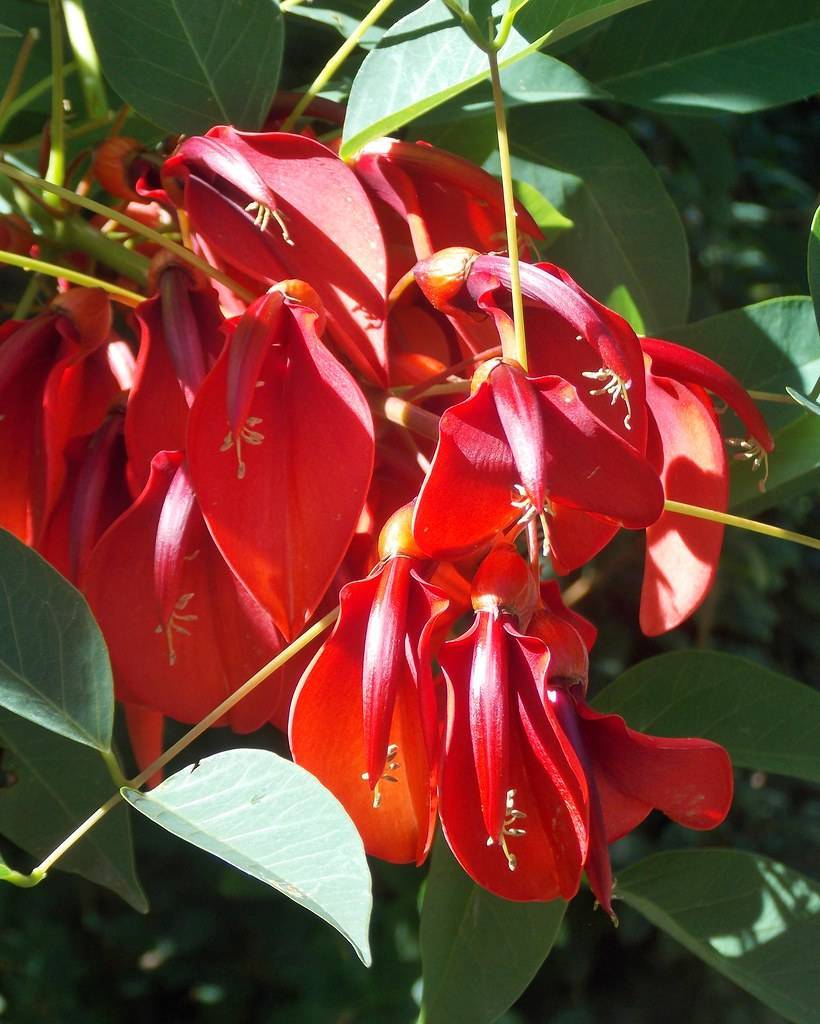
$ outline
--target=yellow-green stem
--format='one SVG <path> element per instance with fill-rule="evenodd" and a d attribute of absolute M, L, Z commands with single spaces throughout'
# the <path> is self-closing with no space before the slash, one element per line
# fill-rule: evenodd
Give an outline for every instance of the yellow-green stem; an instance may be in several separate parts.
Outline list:
<path fill-rule="evenodd" d="M 820 550 L 820 539 L 742 517 L 680 502 L 667 499 L 664 503 L 664 510 L 743 529 Z"/>
<path fill-rule="evenodd" d="M 514 346 L 504 345 L 503 357 L 517 360 L 526 372 L 528 365 L 525 331 L 523 298 L 520 283 L 518 238 L 514 192 L 506 120 L 496 50 L 492 48 L 487 51 L 490 68 L 503 192 L 508 252 L 509 256 L 514 330 Z"/>
<path fill-rule="evenodd" d="M 50 91 L 54 77 L 50 74 L 19 95 L 10 103 L 0 119 L 0 133 L 2 133 L 8 123 L 16 114 L 30 106 L 33 101 L 44 93 Z M 5 144 L 3 148 L 6 152 L 36 149 L 40 144 L 41 136 L 37 135 L 17 142 Z M 71 62 L 63 66 L 63 76 L 64 80 L 76 71 L 76 62 Z M 85 127 L 74 132 L 65 132 L 67 137 L 74 137 L 84 131 Z"/>
<path fill-rule="evenodd" d="M 396 396 L 390 396 L 383 399 L 376 410 L 387 420 L 432 440 L 437 440 L 438 432 L 439 416 L 426 410 L 420 408 Z"/>
<path fill-rule="evenodd" d="M 81 0 L 62 0 L 66 27 L 73 52 L 78 66 L 81 85 L 87 114 L 89 118 L 97 119 L 104 118 L 108 113 L 108 101 L 98 56 L 90 32 Z"/>
<path fill-rule="evenodd" d="M 22 269 L 45 274 L 55 278 L 62 278 L 80 286 L 103 289 L 115 299 L 126 305 L 133 307 L 144 301 L 144 296 L 106 281 L 76 271 L 72 269 L 6 251 L 0 250 L 0 263 L 16 266 Z"/>
<path fill-rule="evenodd" d="M 19 169 L 0 163 L 0 173 L 12 179 L 54 194 L 69 203 L 106 217 L 123 225 L 133 232 L 160 246 L 231 290 L 246 302 L 252 301 L 256 296 L 219 269 L 213 266 L 193 252 L 159 232 L 117 210 L 29 174 Z"/>
<path fill-rule="evenodd" d="M 9 109 L 17 94 L 34 45 L 39 40 L 39 30 L 35 28 L 30 28 L 25 35 L 0 102 L 0 125 L 2 125 Z"/>
<path fill-rule="evenodd" d="M 63 29 L 61 0 L 49 0 L 49 20 L 51 43 L 52 83 L 51 114 L 49 130 L 50 134 L 50 151 L 46 179 L 57 185 L 62 185 L 64 181 L 65 165 L 64 100 L 63 45 Z M 53 206 L 59 203 L 52 201 Z"/>
<path fill-rule="evenodd" d="M 128 788 L 138 789 L 154 775 L 277 670 L 286 663 L 333 624 L 340 613 L 338 606 L 314 624 L 264 666 L 203 719 L 186 733 L 145 769 L 127 783 Z M 122 800 L 121 793 L 116 793 L 83 822 L 31 872 L 29 884 L 34 884 L 44 878 L 48 870 L 110 811 Z"/>
<path fill-rule="evenodd" d="M 379 0 L 328 62 L 282 124 L 281 130 L 285 132 L 290 131 L 311 102 L 321 91 L 337 72 L 349 55 L 353 52 L 368 29 L 373 26 L 392 5 L 393 0 Z"/>
<path fill-rule="evenodd" d="M 748 393 L 753 400 L 757 401 L 773 403 L 795 405 L 794 401 L 788 394 L 782 393 L 774 393 L 763 391 L 749 390 Z"/>
<path fill-rule="evenodd" d="M 119 788 L 128 784 L 128 781 L 122 770 L 118 760 L 112 751 L 101 751 L 101 756 L 105 764 L 111 778 L 115 785 Z"/>

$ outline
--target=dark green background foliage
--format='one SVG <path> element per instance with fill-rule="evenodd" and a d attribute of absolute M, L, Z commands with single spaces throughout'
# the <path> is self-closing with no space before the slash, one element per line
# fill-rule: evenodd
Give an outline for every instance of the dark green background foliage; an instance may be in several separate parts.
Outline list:
<path fill-rule="evenodd" d="M 157 1021 L 233 1024 L 410 1024 L 417 1018 L 420 977 L 419 913 L 421 872 L 373 861 L 374 913 L 371 931 L 374 965 L 368 972 L 340 934 L 282 896 L 132 814 L 136 861 L 151 913 L 141 916 L 112 893 L 74 875 L 55 873 L 46 883 L 26 891 L 0 886 L 0 1019 L 19 1024 L 152 1024 Z M 714 110 L 685 114 L 648 99 L 642 107 L 595 101 L 595 113 L 622 128 L 653 164 L 680 215 L 689 245 L 692 271 L 690 321 L 774 297 L 807 293 L 805 245 L 816 202 L 820 139 L 820 102 L 814 99 L 743 116 Z M 813 686 L 820 677 L 820 553 L 736 531 L 728 531 L 717 586 L 690 624 L 658 640 L 647 640 L 636 629 L 642 559 L 641 538 L 621 534 L 596 562 L 591 587 L 577 607 L 600 627 L 591 670 L 593 693 L 644 657 L 695 646 L 740 655 Z M 617 931 L 584 890 L 568 909 L 552 952 L 521 1000 L 500 1019 L 509 1024 L 775 1024 L 783 1019 L 701 962 L 621 901 Z M 705 836 L 679 828 L 657 815 L 612 849 L 615 874 L 652 853 L 707 845 L 759 852 L 807 874 L 816 873 L 820 823 L 820 796 L 807 782 L 738 768 L 736 800 L 726 824 Z M 343 0 L 324 7 L 317 1 L 289 15 L 280 89 L 304 87 L 369 5 Z M 603 35 L 595 26 L 554 53 L 625 101 L 642 102 L 640 82 L 627 96 L 615 89 L 619 61 L 605 53 Z M 820 537 L 816 493 L 808 492 L 786 506 L 762 511 L 761 518 Z M 48 109 L 42 98 L 8 124 L 2 143 L 32 143 L 16 152 L 30 159 Z M 447 146 L 476 154 L 476 132 L 457 118 L 458 130 L 447 130 Z M 237 744 L 221 730 L 192 747 L 186 762 Z M 0 269 L 0 300 L 13 306 L 24 280 L 20 272 Z M 30 17 L 31 4 L 9 0 L 0 22 L 13 25 Z M 3 839 L 0 851 L 12 866 L 27 871 L 33 859 Z M 284 738 L 269 729 L 253 737 L 254 744 L 286 753 Z M 442 118 L 412 126 L 413 137 L 437 138 Z M 134 118 L 128 129 L 158 143 L 162 131 Z M 343 97 L 355 72 L 355 58 L 335 84 Z M 782 16 L 801 22 L 803 5 L 789 0 Z M 15 776 L 0 762 L 0 786 L 15 786 Z M 387 24 L 416 5 L 400 2 Z M 94 2 L 88 12 L 102 17 L 106 4 Z M 571 235 L 557 249 L 573 254 Z M 580 278 L 585 267 L 568 265 Z M 625 16 L 640 23 L 640 11 Z"/>

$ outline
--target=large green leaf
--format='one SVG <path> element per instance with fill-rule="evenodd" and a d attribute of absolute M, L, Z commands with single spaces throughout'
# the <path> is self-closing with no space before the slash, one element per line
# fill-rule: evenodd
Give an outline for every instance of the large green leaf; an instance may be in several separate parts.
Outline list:
<path fill-rule="evenodd" d="M 99 750 L 110 750 L 114 705 L 112 672 L 104 640 L 83 596 L 42 558 L 6 531 L 0 531 L 0 705 L 50 730 Z"/>
<path fill-rule="evenodd" d="M 423 1017 L 425 1024 L 487 1024 L 498 1019 L 521 995 L 548 954 L 557 936 L 567 905 L 559 900 L 547 903 L 523 903 L 508 901 L 491 894 L 474 883 L 462 870 L 439 833 L 434 849 L 422 907 L 420 936 L 423 971 Z"/>
<path fill-rule="evenodd" d="M 689 650 L 665 654 L 645 660 L 625 672 L 597 696 L 593 703 L 597 711 L 622 715 L 632 729 L 672 737 L 702 737 L 724 745 L 736 765 L 820 782 L 820 692 L 745 659 L 724 653 Z"/>
<path fill-rule="evenodd" d="M 374 137 L 385 135 L 488 78 L 489 72 L 487 57 L 467 36 L 460 23 L 441 0 L 429 0 L 420 9 L 397 22 L 381 39 L 375 49 L 368 54 L 354 81 L 346 118 L 341 156 L 350 156 Z M 502 69 L 545 45 L 647 0 L 530 0 L 518 14 L 506 44 L 499 53 L 499 65 Z M 508 7 L 506 0 L 499 0 L 491 8 L 497 20 Z"/>
<path fill-rule="evenodd" d="M 665 329 L 663 336 L 681 343 L 709 356 L 736 376 L 747 389 L 783 394 L 787 385 L 805 393 L 811 388 L 820 373 L 820 339 L 811 300 L 803 295 L 768 300 L 707 318 L 688 325 Z M 775 430 L 800 417 L 803 410 L 796 404 L 762 403 L 761 408 L 771 429 Z"/>
<path fill-rule="evenodd" d="M 816 1024 L 820 1005 L 820 982 L 816 961 L 820 938 L 820 884 L 762 855 L 731 850 L 704 850 L 658 853 L 619 873 L 615 894 L 710 965 L 778 1013 L 797 1024 Z"/>
<path fill-rule="evenodd" d="M 370 877 L 361 838 L 338 800 L 303 768 L 266 750 L 239 749 L 218 753 L 176 773 L 148 793 L 124 788 L 123 795 L 135 808 L 167 830 L 271 886 L 328 922 L 349 940 L 364 963 L 370 965 L 368 926 L 372 902 Z"/>
<path fill-rule="evenodd" d="M 0 833 L 40 860 L 47 855 L 99 806 L 106 802 L 115 790 L 106 766 L 98 753 L 45 730 L 5 710 L 0 710 L 0 746 L 4 750 L 2 763 L 7 785 L 0 790 Z M 130 825 L 127 809 L 122 805 L 110 812 L 56 863 L 56 867 L 82 876 L 115 892 L 140 912 L 147 911 L 148 905 L 135 874 Z"/>
<path fill-rule="evenodd" d="M 807 272 L 810 291 L 813 300 L 816 320 L 820 328 L 820 207 L 817 208 L 812 221 L 809 239 L 807 258 Z"/>
<path fill-rule="evenodd" d="M 647 330 L 655 330 L 662 323 L 684 320 L 689 304 L 689 260 L 685 235 L 677 212 L 653 166 L 622 129 L 582 107 L 571 104 L 516 109 L 509 117 L 514 176 L 535 187 L 575 224 L 574 230 L 564 233 L 550 250 L 549 259 L 568 269 L 583 286 L 605 302 L 613 302 L 624 289 L 630 295 Z M 497 172 L 497 156 L 491 156 L 485 166 Z"/>
<path fill-rule="evenodd" d="M 623 101 L 662 110 L 714 109 L 746 113 L 807 97 L 820 88 L 820 7 L 815 0 L 722 0 L 718 5 L 712 0 L 656 0 L 649 6 L 631 12 L 611 24 L 596 39 L 582 68 L 587 76 Z"/>
<path fill-rule="evenodd" d="M 85 0 L 86 13 L 105 76 L 125 101 L 146 118 L 168 131 L 197 134 L 218 123 L 253 130 L 262 126 L 277 86 L 283 46 L 282 16 L 275 0 L 172 0 Z"/>

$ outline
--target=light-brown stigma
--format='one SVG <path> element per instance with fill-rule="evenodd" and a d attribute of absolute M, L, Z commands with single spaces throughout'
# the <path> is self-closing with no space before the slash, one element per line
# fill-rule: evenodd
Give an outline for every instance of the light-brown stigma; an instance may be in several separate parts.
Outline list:
<path fill-rule="evenodd" d="M 378 809 L 381 805 L 382 799 L 381 782 L 396 783 L 400 780 L 393 774 L 401 768 L 400 764 L 396 759 L 398 752 L 398 744 L 390 744 L 387 749 L 385 770 L 380 777 L 373 788 L 373 800 L 372 805 L 374 809 Z M 369 783 L 370 779 L 368 772 L 364 772 L 360 775 L 362 780 Z"/>

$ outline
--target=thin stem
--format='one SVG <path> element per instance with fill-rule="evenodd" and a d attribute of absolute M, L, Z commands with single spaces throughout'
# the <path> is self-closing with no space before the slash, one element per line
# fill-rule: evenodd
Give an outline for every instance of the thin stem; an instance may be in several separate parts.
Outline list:
<path fill-rule="evenodd" d="M 785 540 L 815 549 L 820 550 L 820 539 L 738 516 L 667 499 L 664 503 L 665 510 L 738 528 L 779 539 Z"/>
<path fill-rule="evenodd" d="M 87 115 L 93 119 L 104 118 L 108 113 L 108 100 L 97 53 L 90 32 L 81 0 L 62 0 L 66 27 L 71 45 L 78 67 Z"/>
<path fill-rule="evenodd" d="M 350 54 L 354 51 L 369 28 L 373 26 L 392 5 L 393 0 L 379 0 L 327 63 L 284 121 L 280 130 L 284 132 L 290 131 L 313 99 L 317 96 L 336 73 Z"/>
<path fill-rule="evenodd" d="M 55 278 L 62 278 L 80 286 L 105 289 L 114 299 L 133 308 L 144 300 L 144 296 L 104 280 L 87 275 L 65 267 L 9 252 L 0 250 L 0 263 L 16 266 L 22 269 L 42 273 Z"/>
<path fill-rule="evenodd" d="M 753 400 L 757 401 L 791 405 L 795 404 L 788 394 L 780 393 L 774 393 L 763 391 L 749 390 L 748 393 Z"/>
<path fill-rule="evenodd" d="M 61 0 L 49 0 L 49 19 L 51 43 L 52 83 L 51 115 L 49 128 L 50 136 L 50 151 L 46 179 L 57 185 L 62 185 L 64 180 L 65 164 L 64 99 L 63 46 L 63 29 Z"/>
<path fill-rule="evenodd" d="M 337 606 L 302 634 L 256 673 L 146 768 L 126 784 L 129 788 L 138 789 L 162 768 L 272 674 L 334 623 L 340 611 Z M 119 792 L 114 794 L 87 819 L 83 822 L 30 873 L 31 884 L 37 884 L 61 857 L 119 803 L 122 797 Z"/>
<path fill-rule="evenodd" d="M 437 440 L 438 432 L 439 416 L 418 407 L 396 396 L 389 396 L 380 401 L 376 409 L 387 420 L 432 440 Z"/>
<path fill-rule="evenodd" d="M 19 95 L 11 102 L 0 119 L 0 133 L 2 133 L 9 121 L 20 111 L 25 109 L 37 98 L 44 93 L 50 91 L 54 76 L 50 74 Z M 7 151 L 22 151 L 37 147 L 42 137 L 38 135 L 18 142 L 5 144 L 3 148 Z M 73 61 L 63 66 L 63 74 L 64 80 L 76 70 L 76 65 Z"/>
<path fill-rule="evenodd" d="M 28 30 L 25 35 L 0 102 L 0 125 L 2 125 L 9 109 L 17 94 L 34 45 L 38 41 L 40 33 L 38 29 L 33 27 Z"/>
<path fill-rule="evenodd" d="M 133 232 L 157 244 L 214 280 L 218 281 L 245 301 L 251 302 L 256 296 L 229 276 L 188 249 L 159 232 L 117 210 L 36 177 L 16 168 L 0 163 L 0 173 L 12 179 L 57 195 L 67 202 L 104 216 L 126 227 Z"/>
<path fill-rule="evenodd" d="M 447 8 L 457 19 L 466 33 L 475 45 L 486 53 L 490 45 L 489 40 L 484 37 L 473 15 L 467 10 L 461 7 L 457 0 L 443 0 Z"/>
<path fill-rule="evenodd" d="M 492 49 L 488 51 L 496 124 L 504 203 L 508 251 L 510 264 L 510 275 L 514 328 L 514 345 L 510 346 L 506 339 L 502 338 L 505 358 L 514 359 L 527 371 L 528 365 L 524 319 L 524 309 L 519 270 L 519 252 L 515 202 L 507 127 L 496 51 Z"/>
<path fill-rule="evenodd" d="M 112 751 L 100 751 L 101 756 L 115 785 L 119 788 L 128 784 L 128 780 L 124 774 L 116 757 Z"/>

